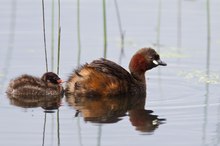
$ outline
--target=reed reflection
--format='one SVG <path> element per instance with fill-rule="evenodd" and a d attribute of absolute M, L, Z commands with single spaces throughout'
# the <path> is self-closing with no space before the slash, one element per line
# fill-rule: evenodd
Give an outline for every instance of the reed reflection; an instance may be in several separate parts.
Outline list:
<path fill-rule="evenodd" d="M 209 0 L 207 0 L 206 3 L 207 22 L 207 46 L 206 53 L 207 51 L 206 56 L 206 69 L 205 67 L 207 77 L 209 78 L 210 76 L 210 61 L 211 45 L 211 33 L 210 16 L 210 5 Z M 207 129 L 208 119 L 209 103 L 209 82 L 206 82 L 205 87 L 205 92 L 206 90 L 204 104 L 205 105 L 204 108 L 204 116 L 203 133 L 202 137 L 203 143 L 203 145 L 205 145 L 207 140 Z"/>
<path fill-rule="evenodd" d="M 10 19 L 9 29 L 8 38 L 8 46 L 6 51 L 6 55 L 5 53 L 4 55 L 5 56 L 4 65 L 0 67 L 2 67 L 2 72 L 0 69 L 0 74 L 1 76 L 2 74 L 2 78 L 0 75 L 0 89 L 0 93 L 2 93 L 2 88 L 3 90 L 2 86 L 4 86 L 7 78 L 8 73 L 9 75 L 9 70 L 11 65 L 12 55 L 14 51 L 14 47 L 16 27 L 17 13 L 17 0 L 12 0 L 10 3 L 11 7 L 10 12 L 11 12 Z M 2 54 L 0 54 L 2 55 L 4 54 Z"/>
<path fill-rule="evenodd" d="M 44 116 L 42 139 L 42 146 L 46 145 L 45 144 L 46 130 L 47 121 L 48 119 L 47 114 L 51 114 L 56 112 L 57 110 L 57 135 L 58 145 L 60 144 L 60 140 L 59 125 L 59 107 L 61 106 L 62 96 L 63 95 L 47 95 L 43 96 L 37 95 L 19 94 L 17 95 L 7 94 L 8 99 L 10 100 L 10 104 L 18 107 L 27 108 L 35 108 L 40 107 L 44 109 Z M 54 133 L 54 129 L 53 131 L 54 126 L 52 126 L 52 130 Z M 54 121 L 53 119 L 52 121 Z"/>
<path fill-rule="evenodd" d="M 77 96 L 77 97 L 71 94 L 66 94 L 66 99 L 67 103 L 75 109 L 77 110 L 76 116 L 80 115 L 79 114 L 83 116 L 84 120 L 87 121 L 94 123 L 115 123 L 121 120 L 125 116 L 129 116 L 129 119 L 132 125 L 133 126 L 134 126 L 136 130 L 143 132 L 152 132 L 161 124 L 165 121 L 165 119 L 161 119 L 156 115 L 152 114 L 153 112 L 152 110 L 148 110 L 144 108 L 145 106 L 145 97 L 134 97 L 128 95 L 124 95 L 113 97 L 100 97 L 94 98 L 82 96 Z"/>

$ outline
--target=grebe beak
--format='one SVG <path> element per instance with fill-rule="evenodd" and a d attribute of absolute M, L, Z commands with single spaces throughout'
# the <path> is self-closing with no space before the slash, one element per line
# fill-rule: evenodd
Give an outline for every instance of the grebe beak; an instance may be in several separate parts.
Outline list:
<path fill-rule="evenodd" d="M 153 63 L 156 65 L 166 66 L 167 64 L 161 60 L 160 59 L 158 60 L 153 60 Z"/>

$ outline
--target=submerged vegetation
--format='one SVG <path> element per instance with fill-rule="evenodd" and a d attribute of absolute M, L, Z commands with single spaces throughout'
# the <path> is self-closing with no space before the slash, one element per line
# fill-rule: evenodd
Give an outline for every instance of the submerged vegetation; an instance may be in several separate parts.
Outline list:
<path fill-rule="evenodd" d="M 174 52 L 168 52 L 166 53 L 161 53 L 161 57 L 166 58 L 188 58 L 191 56 L 184 54 L 182 54 Z"/>
<path fill-rule="evenodd" d="M 200 83 L 215 84 L 220 84 L 220 75 L 217 73 L 212 73 L 208 74 L 204 71 L 198 70 L 194 70 L 187 72 L 185 71 L 179 72 L 179 76 L 183 76 L 185 79 L 190 80 L 195 80 L 195 81 Z"/>

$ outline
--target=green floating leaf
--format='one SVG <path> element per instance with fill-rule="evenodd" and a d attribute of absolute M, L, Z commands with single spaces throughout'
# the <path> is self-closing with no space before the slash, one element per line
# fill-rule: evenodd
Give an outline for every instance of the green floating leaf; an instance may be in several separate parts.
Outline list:
<path fill-rule="evenodd" d="M 179 73 L 178 75 L 182 76 L 187 79 L 191 80 L 195 80 L 201 83 L 217 84 L 220 84 L 220 78 L 219 74 L 215 73 L 210 73 L 209 75 L 203 71 L 198 70 L 194 70 L 189 72 L 184 72 L 184 71 Z"/>

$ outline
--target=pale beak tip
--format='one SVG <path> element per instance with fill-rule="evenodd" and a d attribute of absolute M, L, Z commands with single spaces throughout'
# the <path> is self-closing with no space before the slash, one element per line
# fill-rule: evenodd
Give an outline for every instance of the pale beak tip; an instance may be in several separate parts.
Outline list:
<path fill-rule="evenodd" d="M 64 81 L 60 79 L 56 81 L 60 84 L 64 83 Z"/>

